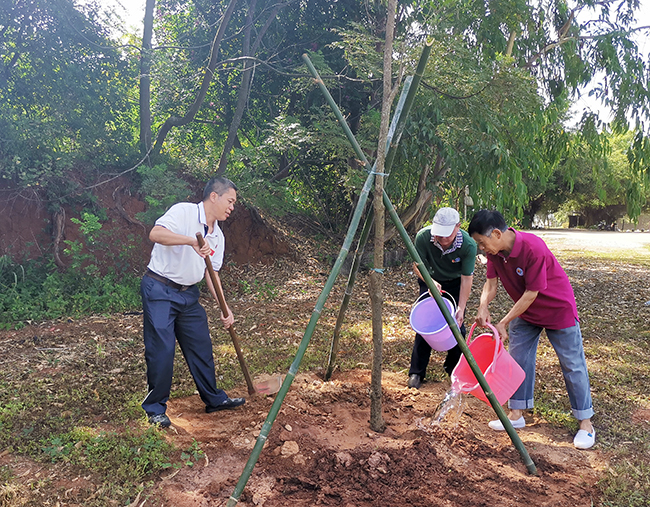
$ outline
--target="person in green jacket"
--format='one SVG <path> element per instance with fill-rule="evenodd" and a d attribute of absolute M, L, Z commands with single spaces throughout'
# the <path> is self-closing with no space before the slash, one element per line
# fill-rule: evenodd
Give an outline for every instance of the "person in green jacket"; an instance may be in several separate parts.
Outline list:
<path fill-rule="evenodd" d="M 436 212 L 432 225 L 422 229 L 416 234 L 415 247 L 432 279 L 437 283 L 438 289 L 449 293 L 457 303 L 456 320 L 463 336 L 467 335 L 464 320 L 466 306 L 472 287 L 477 247 L 476 243 L 465 231 L 461 230 L 459 213 L 453 208 L 443 207 Z M 410 364 L 408 386 L 419 389 L 424 379 L 432 349 L 420 334 L 416 334 Z M 448 351 L 443 368 L 449 376 L 461 357 L 461 348 L 457 345 Z M 414 270 L 418 276 L 420 295 L 430 293 L 416 265 L 414 263 Z"/>

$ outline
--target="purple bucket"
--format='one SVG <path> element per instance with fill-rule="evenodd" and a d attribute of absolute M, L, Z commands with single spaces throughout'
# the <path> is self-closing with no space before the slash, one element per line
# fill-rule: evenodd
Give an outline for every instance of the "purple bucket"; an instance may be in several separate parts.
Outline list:
<path fill-rule="evenodd" d="M 425 340 L 434 350 L 441 351 L 449 350 L 455 346 L 457 342 L 445 318 L 437 304 L 435 299 L 428 297 L 421 300 L 415 304 L 411 311 L 410 318 L 410 324 L 414 331 L 422 336 Z M 455 303 L 444 297 L 443 300 L 450 314 L 454 317 L 456 310 Z"/>

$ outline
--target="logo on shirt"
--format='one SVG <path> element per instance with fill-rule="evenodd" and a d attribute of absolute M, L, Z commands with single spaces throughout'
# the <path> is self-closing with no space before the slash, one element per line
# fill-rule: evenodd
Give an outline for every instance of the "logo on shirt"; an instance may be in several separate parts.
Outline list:
<path fill-rule="evenodd" d="M 517 267 L 519 268 L 516 268 L 516 272 L 519 276 L 523 276 L 524 272 L 522 268 L 521 267 Z"/>
<path fill-rule="evenodd" d="M 459 257 L 456 258 L 451 260 L 452 263 L 457 263 L 461 261 L 461 258 Z"/>
<path fill-rule="evenodd" d="M 210 252 L 210 254 L 208 255 L 213 256 L 215 254 L 215 250 L 211 249 Z"/>

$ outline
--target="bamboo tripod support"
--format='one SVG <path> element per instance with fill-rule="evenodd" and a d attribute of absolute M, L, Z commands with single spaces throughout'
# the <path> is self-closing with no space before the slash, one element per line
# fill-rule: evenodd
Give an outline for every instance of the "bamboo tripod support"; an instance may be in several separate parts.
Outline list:
<path fill-rule="evenodd" d="M 323 307 L 346 258 L 359 225 L 374 181 L 374 165 L 369 173 L 361 191 L 345 238 L 338 257 L 321 292 L 294 359 L 262 427 L 254 447 L 234 490 L 225 507 L 235 507 L 250 477 L 286 395 L 296 374 L 321 314 Z M 503 409 L 491 390 L 460 332 L 454 318 L 449 312 L 433 282 L 388 197 L 384 189 L 383 201 L 411 256 L 424 276 L 425 280 L 453 333 L 472 370 L 515 446 L 519 451 L 530 474 L 537 474 L 535 465 L 526 450 Z M 303 55 L 303 60 L 326 98 L 357 155 L 367 169 L 370 165 L 343 116 L 307 55 Z M 386 158 L 386 164 L 392 164 L 401 133 L 399 121 L 393 136 L 389 135 L 390 148 Z M 427 43 L 424 47 L 416 73 L 418 83 L 424 71 L 431 49 L 431 44 Z M 395 115 L 405 120 L 413 98 L 407 100 L 404 109 Z M 410 87 L 409 92 L 415 93 L 417 85 Z"/>

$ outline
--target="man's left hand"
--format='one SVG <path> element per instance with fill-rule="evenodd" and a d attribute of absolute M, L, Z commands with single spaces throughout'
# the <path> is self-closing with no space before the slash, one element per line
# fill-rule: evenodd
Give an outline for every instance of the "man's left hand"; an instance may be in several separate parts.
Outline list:
<path fill-rule="evenodd" d="M 464 321 L 464 317 L 465 309 L 458 308 L 456 311 L 455 318 L 457 322 L 459 328 L 462 327 Z"/>
<path fill-rule="evenodd" d="M 494 326 L 496 329 L 502 342 L 506 341 L 508 338 L 508 333 L 506 324 L 500 322 Z"/>
<path fill-rule="evenodd" d="M 223 324 L 226 329 L 230 328 L 234 323 L 234 316 L 232 312 L 229 312 L 228 317 L 224 317 L 223 313 L 221 313 L 220 318 Z"/>

